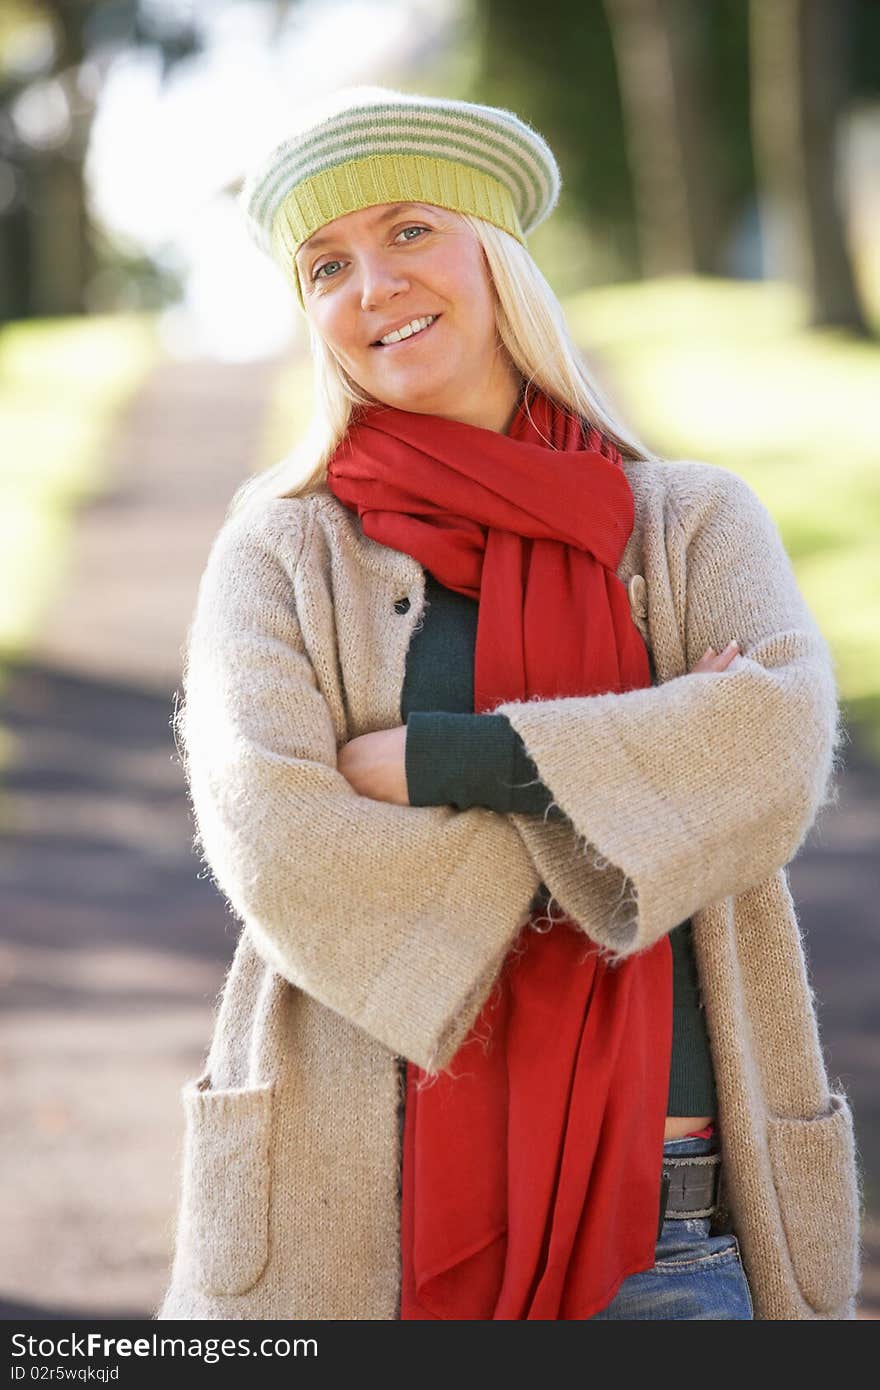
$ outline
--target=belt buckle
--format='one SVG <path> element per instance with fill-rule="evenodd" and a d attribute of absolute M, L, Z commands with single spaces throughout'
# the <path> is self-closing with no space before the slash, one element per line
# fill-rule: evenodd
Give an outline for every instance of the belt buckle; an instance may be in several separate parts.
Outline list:
<path fill-rule="evenodd" d="M 663 1203 L 663 1215 L 679 1219 L 710 1217 L 718 1204 L 722 1160 L 720 1151 L 706 1155 L 683 1155 L 664 1159 L 665 1196 Z M 680 1172 L 682 1177 L 677 1177 L 673 1193 L 673 1177 Z M 687 1196 L 688 1200 L 683 1200 L 687 1188 Z"/>

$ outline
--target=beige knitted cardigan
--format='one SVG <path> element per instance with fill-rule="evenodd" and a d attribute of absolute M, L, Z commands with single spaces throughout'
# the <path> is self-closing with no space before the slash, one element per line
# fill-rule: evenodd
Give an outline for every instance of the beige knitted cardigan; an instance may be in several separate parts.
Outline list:
<path fill-rule="evenodd" d="M 181 1184 L 173 1266 L 158 1319 L 396 1319 L 399 1310 L 398 1055 L 429 1069 L 445 1068 L 469 1031 L 542 880 L 589 937 L 622 956 L 640 950 L 690 916 L 716 1077 L 727 1203 L 760 1319 L 851 1319 L 858 1278 L 859 1185 L 850 1107 L 826 1072 L 786 868 L 832 791 L 840 729 L 830 653 L 801 595 L 775 524 L 750 487 L 725 468 L 687 461 L 627 464 L 637 520 L 618 571 L 655 664 L 656 685 L 624 693 L 501 704 L 575 830 L 565 822 L 475 808 L 399 806 L 359 796 L 336 768 L 337 749 L 350 737 L 398 725 L 407 649 L 424 607 L 424 573 L 415 559 L 364 537 L 357 518 L 328 493 L 264 502 L 224 523 L 209 554 L 188 639 L 179 727 L 196 823 L 196 844 L 242 927 L 202 1074 L 184 1085 Z M 738 637 L 743 653 L 721 674 L 691 671 L 709 644 L 719 648 Z"/>

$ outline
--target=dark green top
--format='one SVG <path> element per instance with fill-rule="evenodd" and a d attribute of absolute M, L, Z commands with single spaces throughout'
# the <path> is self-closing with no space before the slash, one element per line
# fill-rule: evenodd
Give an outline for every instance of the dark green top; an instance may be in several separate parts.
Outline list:
<path fill-rule="evenodd" d="M 452 805 L 461 810 L 478 804 L 503 813 L 540 814 L 565 819 L 515 730 L 504 715 L 473 713 L 474 656 L 479 602 L 442 585 L 426 570 L 426 606 L 422 625 L 414 634 L 408 651 L 401 713 L 407 728 L 405 760 L 409 800 L 412 805 Z M 668 1115 L 716 1114 L 714 1078 L 691 941 L 690 918 L 669 933 L 673 954 L 674 1013 Z M 542 883 L 534 901 L 546 903 L 550 893 Z"/>

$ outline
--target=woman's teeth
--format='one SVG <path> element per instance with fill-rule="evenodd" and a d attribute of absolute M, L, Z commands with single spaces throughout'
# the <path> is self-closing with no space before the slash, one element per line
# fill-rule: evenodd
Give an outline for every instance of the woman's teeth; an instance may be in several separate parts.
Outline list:
<path fill-rule="evenodd" d="M 439 316 L 435 315 L 413 320 L 402 328 L 394 331 L 379 340 L 380 344 L 385 346 L 397 343 L 417 334 L 433 324 Z"/>

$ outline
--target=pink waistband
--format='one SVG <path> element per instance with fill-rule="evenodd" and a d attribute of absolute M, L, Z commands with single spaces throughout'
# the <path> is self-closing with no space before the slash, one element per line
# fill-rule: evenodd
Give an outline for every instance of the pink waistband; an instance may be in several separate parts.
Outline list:
<path fill-rule="evenodd" d="M 709 1138 L 715 1133 L 715 1126 L 714 1122 L 710 1122 L 706 1127 L 698 1131 L 692 1132 L 682 1137 L 688 1138 L 692 1137 L 703 1138 Z"/>

